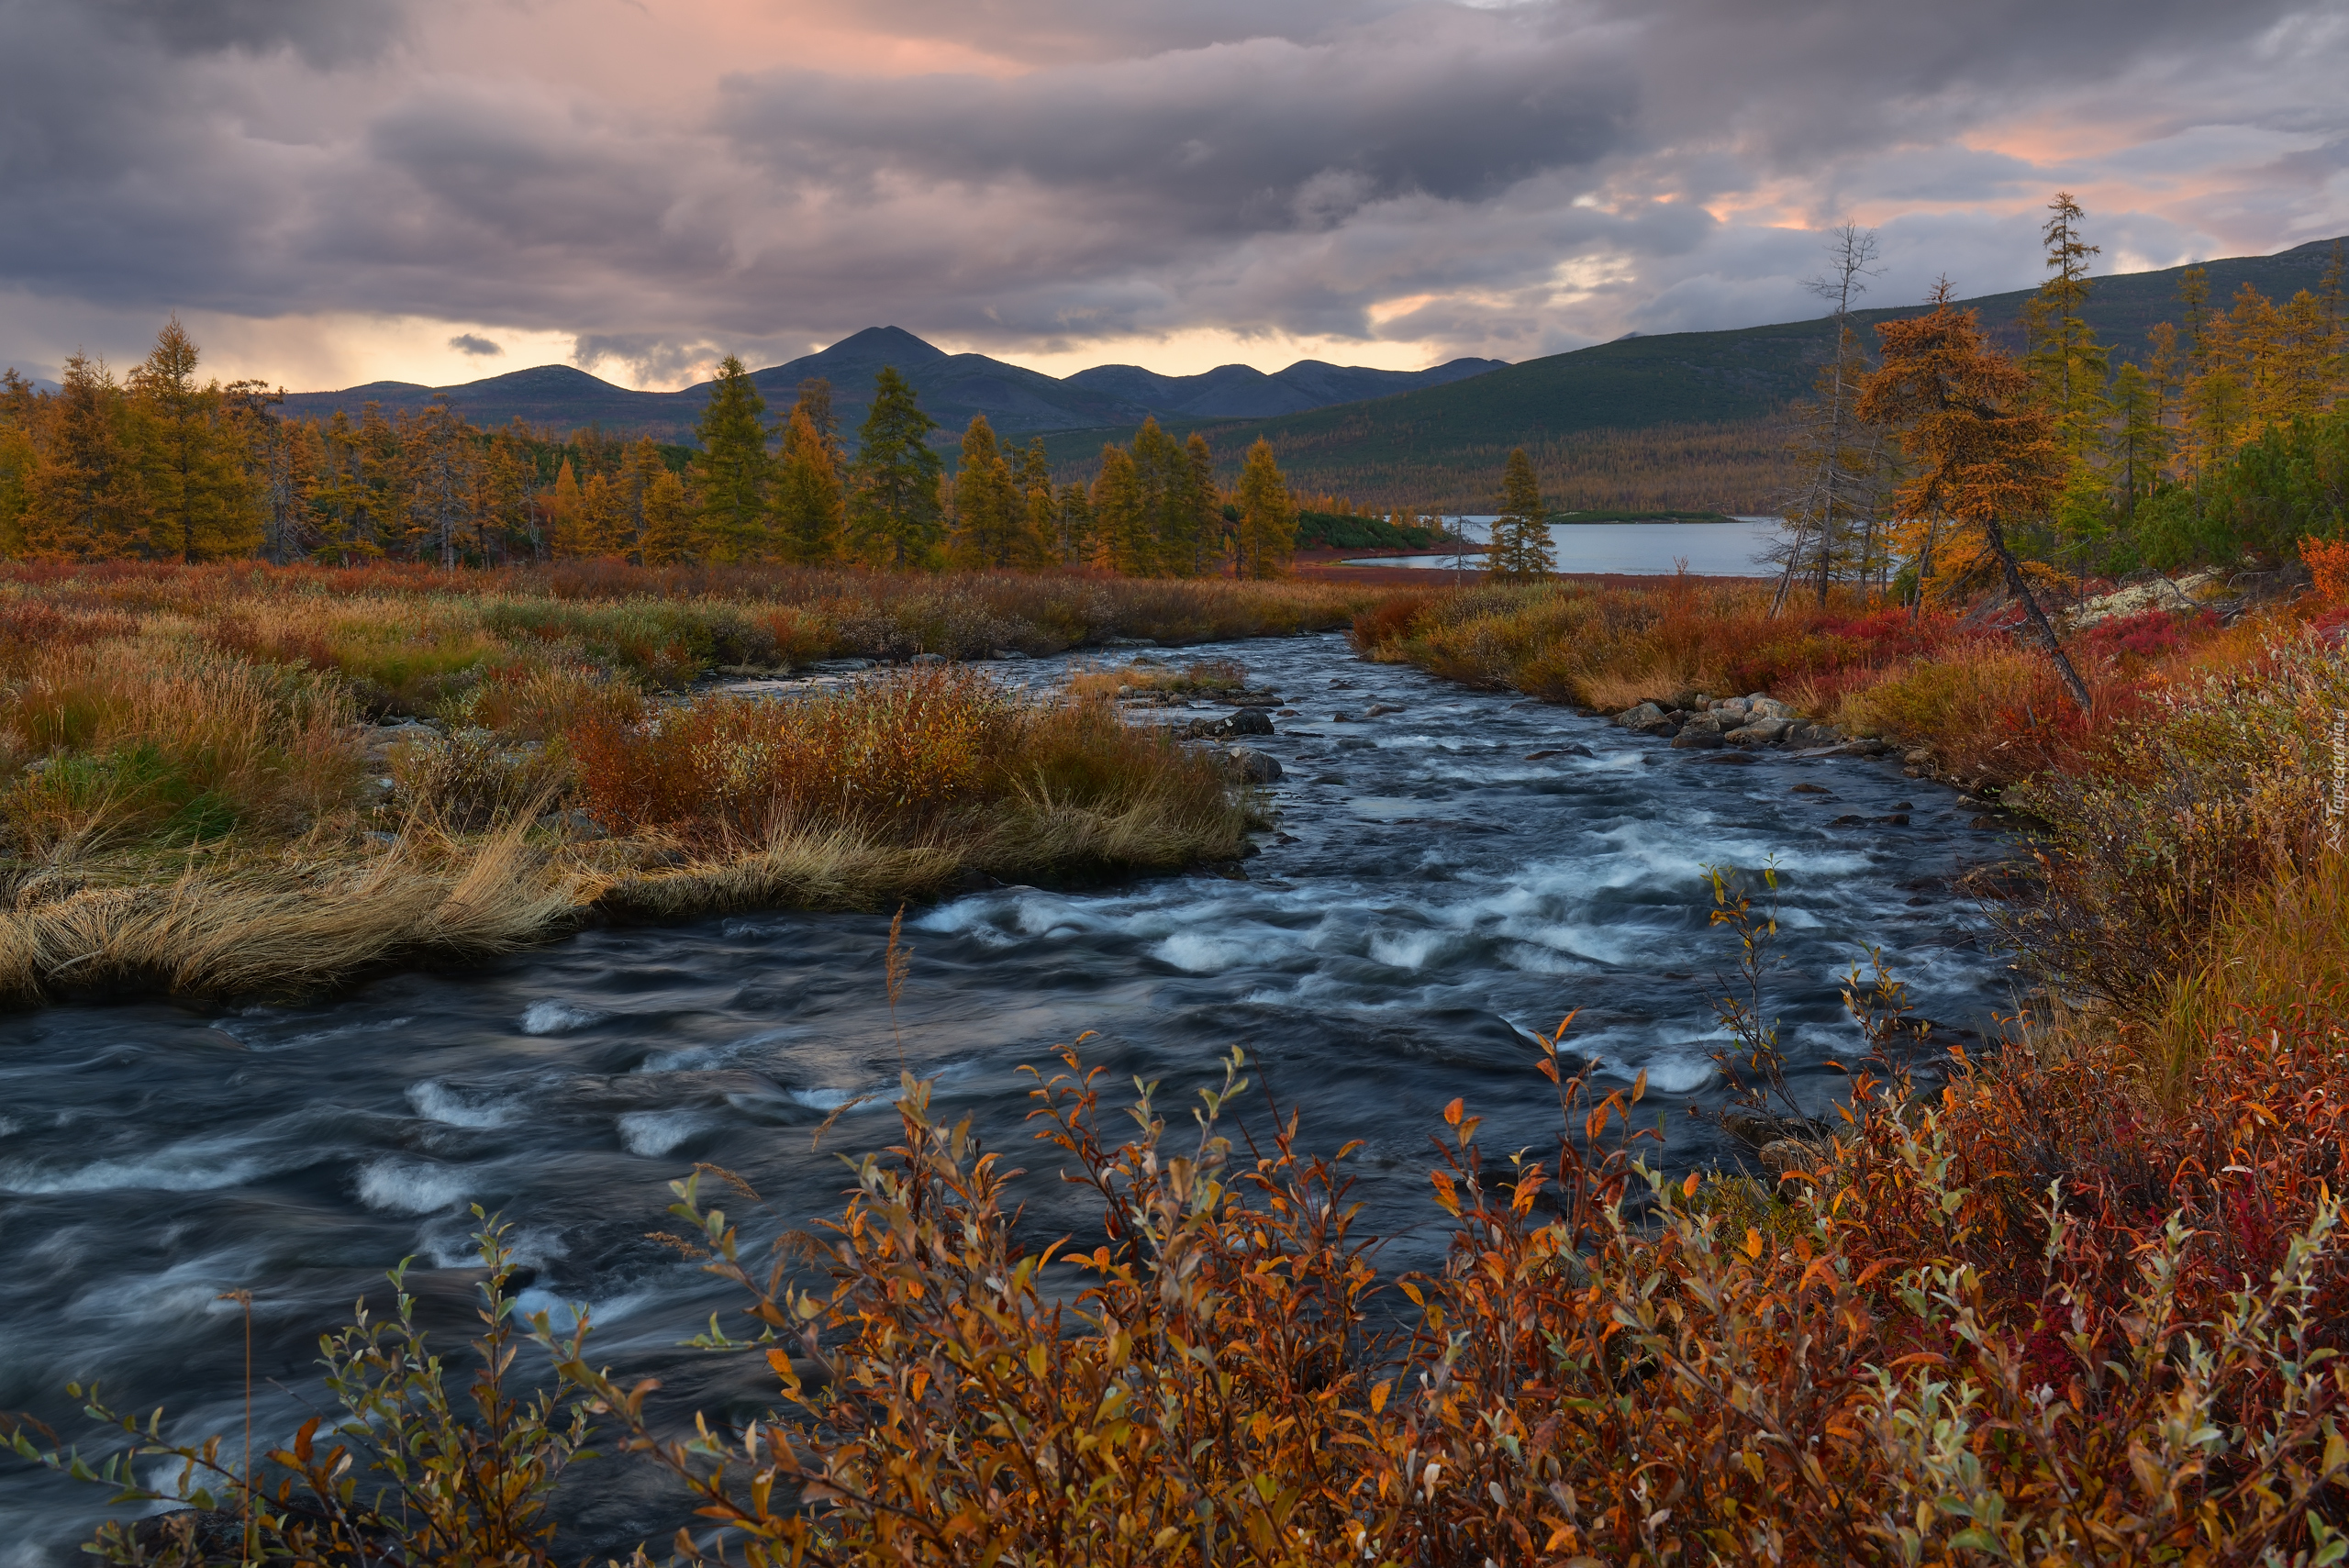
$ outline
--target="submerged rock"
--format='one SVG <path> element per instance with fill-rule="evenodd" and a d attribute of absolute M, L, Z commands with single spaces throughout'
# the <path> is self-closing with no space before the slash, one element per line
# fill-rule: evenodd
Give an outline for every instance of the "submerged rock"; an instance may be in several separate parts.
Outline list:
<path fill-rule="evenodd" d="M 1252 748 L 1233 747 L 1225 754 L 1235 776 L 1252 784 L 1267 784 L 1277 782 L 1285 775 L 1279 761 L 1267 753 Z"/>

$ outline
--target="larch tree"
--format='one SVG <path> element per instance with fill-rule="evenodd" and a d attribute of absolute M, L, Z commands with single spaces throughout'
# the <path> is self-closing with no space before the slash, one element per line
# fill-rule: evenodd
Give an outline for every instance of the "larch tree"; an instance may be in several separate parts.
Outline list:
<path fill-rule="evenodd" d="M 1185 513 L 1184 536 L 1190 551 L 1185 576 L 1198 576 L 1208 571 L 1210 556 L 1220 555 L 1220 523 L 1212 448 L 1201 433 L 1193 431 L 1184 448 L 1185 468 L 1179 500 Z"/>
<path fill-rule="evenodd" d="M 220 386 L 196 381 L 200 350 L 173 315 L 168 319 L 148 358 L 130 374 L 129 384 L 147 450 L 153 555 L 190 562 L 247 553 L 259 542 L 262 525 L 241 433 L 229 423 Z"/>
<path fill-rule="evenodd" d="M 1133 457 L 1127 449 L 1112 444 L 1104 444 L 1100 466 L 1090 493 L 1088 510 L 1092 524 L 1088 564 L 1128 575 L 1140 575 L 1145 560 L 1144 528 L 1147 521 L 1142 487 Z"/>
<path fill-rule="evenodd" d="M 793 409 L 785 429 L 774 497 L 774 534 L 777 551 L 785 560 L 803 565 L 830 564 L 840 560 L 843 517 L 843 495 L 832 442 L 827 439 L 818 419 L 829 419 L 829 383 L 802 383 L 802 397 Z M 818 386 L 824 395 L 819 404 L 811 405 L 806 389 Z"/>
<path fill-rule="evenodd" d="M 1091 559 L 1093 518 L 1088 492 L 1085 486 L 1071 480 L 1061 486 L 1054 505 L 1055 543 L 1062 564 L 1074 566 Z"/>
<path fill-rule="evenodd" d="M 1033 437 L 1020 455 L 1013 480 L 1023 518 L 1019 564 L 1032 569 L 1058 563 L 1063 560 L 1061 522 L 1048 453 L 1041 437 Z"/>
<path fill-rule="evenodd" d="M 1237 576 L 1267 580 L 1287 574 L 1296 550 L 1297 522 L 1295 504 L 1269 441 L 1260 437 L 1246 453 L 1234 499 L 1239 514 L 1234 565 Z"/>
<path fill-rule="evenodd" d="M 1187 502 L 1188 466 L 1183 450 L 1152 417 L 1146 417 L 1136 435 L 1131 448 L 1141 504 L 1131 575 L 1186 575 L 1195 552 L 1194 518 Z"/>
<path fill-rule="evenodd" d="M 436 396 L 405 432 L 411 534 L 443 567 L 454 566 L 463 528 L 478 513 L 479 453 L 470 427 L 444 397 Z"/>
<path fill-rule="evenodd" d="M 22 532 L 26 554 L 35 559 L 78 561 L 136 559 L 147 551 L 153 513 L 140 465 L 124 429 L 126 398 L 105 364 L 77 352 L 65 361 L 63 380 L 47 420 L 46 439 L 28 482 Z"/>
<path fill-rule="evenodd" d="M 665 468 L 647 486 L 644 502 L 644 530 L 640 542 L 640 557 L 647 567 L 686 563 L 692 557 L 694 517 L 682 476 Z"/>
<path fill-rule="evenodd" d="M 919 406 L 915 390 L 894 367 L 885 366 L 877 376 L 874 399 L 860 432 L 860 450 L 852 468 L 848 525 L 855 552 L 871 565 L 898 570 L 930 567 L 934 562 L 941 531 L 939 484 L 943 462 L 926 439 L 939 427 Z"/>
<path fill-rule="evenodd" d="M 1555 570 L 1554 553 L 1534 468 L 1523 447 L 1513 449 L 1506 463 L 1499 503 L 1500 514 L 1493 525 L 1489 568 L 1493 575 L 1519 580 L 1539 580 Z"/>
<path fill-rule="evenodd" d="M 700 449 L 692 464 L 700 529 L 707 559 L 719 563 L 756 561 L 765 556 L 768 500 L 774 465 L 764 419 L 766 406 L 738 355 L 724 358 L 708 402 L 695 429 Z"/>
<path fill-rule="evenodd" d="M 1854 566 L 1865 576 L 1872 553 L 1881 465 L 1881 442 L 1854 410 L 1869 367 L 1849 317 L 1854 303 L 1878 271 L 1879 245 L 1876 232 L 1847 221 L 1830 233 L 1826 272 L 1805 281 L 1807 290 L 1831 305 L 1835 345 L 1815 381 L 1815 399 L 1796 408 L 1789 450 L 1801 477 L 1798 489 L 1780 505 L 1790 528 L 1771 614 L 1779 614 L 1796 580 L 1807 577 L 1814 585 L 1817 603 L 1824 606 L 1837 566 Z"/>
<path fill-rule="evenodd" d="M 949 562 L 961 570 L 1002 570 L 1016 564 L 1022 552 L 1019 535 L 1024 531 L 1026 507 L 1016 488 L 1012 470 L 985 415 L 974 415 L 965 431 L 953 488 L 954 517 L 949 542 Z"/>
<path fill-rule="evenodd" d="M 2038 395 L 2032 375 L 1987 344 L 1976 312 L 1954 309 L 1945 280 L 1936 290 L 1930 315 L 1878 325 L 1882 361 L 1859 400 L 1860 417 L 1892 428 L 1915 470 L 1898 494 L 1898 504 L 1909 517 L 1946 518 L 1955 531 L 1986 548 L 2032 624 L 2072 700 L 2084 711 L 2091 705 L 2087 690 L 2062 648 L 2009 540 L 2008 529 L 2043 521 L 2065 484 L 2066 462 L 2054 415 Z"/>

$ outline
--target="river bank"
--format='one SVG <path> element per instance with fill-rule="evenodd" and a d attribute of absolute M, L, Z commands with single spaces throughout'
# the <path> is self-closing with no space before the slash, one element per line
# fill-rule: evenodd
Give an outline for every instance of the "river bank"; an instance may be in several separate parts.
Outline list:
<path fill-rule="evenodd" d="M 0 995 L 17 1002 L 150 986 L 197 995 L 283 994 L 329 985 L 386 964 L 496 954 L 603 919 L 674 918 L 763 906 L 877 908 L 985 878 L 1052 882 L 1162 872 L 1239 853 L 1247 811 L 1215 761 L 1139 740 L 1096 703 L 1034 707 L 996 700 L 997 685 L 943 668 L 950 659 L 1005 669 L 1070 649 L 1292 634 L 1343 624 L 1378 592 L 1296 584 L 1129 582 L 976 575 L 947 580 L 775 569 L 660 572 L 590 562 L 540 571 L 470 573 L 416 569 L 16 567 L 0 573 Z M 711 688 L 757 686 L 765 708 Z"/>
<path fill-rule="evenodd" d="M 797 1227 L 838 1209 L 839 1151 L 890 1142 L 898 1062 L 938 1080 L 938 1101 L 1036 1173 L 1019 1188 L 1038 1233 L 1085 1232 L 1094 1219 L 1024 1129 L 1030 1064 L 1088 1029 L 1093 1061 L 1184 1093 L 1232 1042 L 1321 1146 L 1361 1137 L 1362 1225 L 1389 1237 L 1386 1267 L 1442 1269 L 1449 1229 L 1426 1206 L 1425 1136 L 1453 1095 L 1472 1095 L 1497 1146 L 1542 1145 L 1557 1123 L 1530 1038 L 1580 1007 L 1567 1047 L 1611 1091 L 1646 1081 L 1643 1118 L 1665 1113 L 1674 1169 L 1753 1166 L 1751 1151 L 1698 1109 L 1723 1104 L 1712 995 L 1735 944 L 1711 926 L 1703 863 L 1781 867 L 1786 967 L 1770 981 L 1805 1105 L 1825 1116 L 1848 1086 L 1827 1064 L 1865 1046 L 1840 1002 L 1841 978 L 1875 944 L 1916 989 L 1917 1010 L 1955 1030 L 1988 1031 L 2011 1001 L 1973 907 L 1946 889 L 2005 848 L 1880 761 L 1708 762 L 1564 710 L 1358 660 L 1336 635 L 1117 653 L 1177 671 L 1216 661 L 1286 699 L 1270 735 L 1245 739 L 1281 763 L 1253 856 L 1223 869 L 1098 889 L 985 888 L 908 912 L 900 938 L 912 958 L 893 1010 L 886 977 L 887 914 L 775 912 L 647 927 L 609 926 L 506 959 L 381 975 L 344 998 L 291 1006 L 66 1006 L 25 1017 L 0 1075 L 11 1119 L 0 1175 L 15 1219 L 0 1241 L 0 1329 L 28 1351 L 0 1373 L 0 1406 L 51 1409 L 61 1381 L 101 1368 L 127 1404 L 169 1403 L 167 1429 L 190 1434 L 232 1418 L 242 1384 L 236 1319 L 197 1301 L 222 1288 L 255 1288 L 263 1438 L 298 1424 L 317 1333 L 407 1252 L 434 1321 L 462 1322 L 473 1202 L 520 1222 L 530 1307 L 593 1302 L 602 1355 L 711 1410 L 759 1408 L 766 1371 L 674 1348 L 734 1297 L 646 1232 L 662 1229 L 662 1183 L 701 1161 L 737 1173 L 763 1195 L 751 1227 Z M 581 1551 L 668 1533 L 673 1496 L 603 1466 L 564 1517 Z M 95 1502 L 17 1474 L 0 1485 L 0 1526 L 64 1549 Z M 1101 673 L 1106 660 L 1080 655 L 1014 662 L 1001 677 L 1048 682 Z M 100 1247 L 85 1207 L 100 1193 L 127 1200 L 124 1229 Z M 38 1261 L 72 1254 L 83 1282 L 69 1297 L 39 1288 Z M 1186 723 L 1231 710 L 1129 705 L 1137 722 Z M 1836 817 L 1891 815 L 1908 801 L 1908 824 L 1855 834 Z"/>

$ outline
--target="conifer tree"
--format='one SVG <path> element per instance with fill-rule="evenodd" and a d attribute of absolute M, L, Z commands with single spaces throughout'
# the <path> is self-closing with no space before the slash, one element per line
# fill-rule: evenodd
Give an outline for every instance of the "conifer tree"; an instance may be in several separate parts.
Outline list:
<path fill-rule="evenodd" d="M 1017 564 L 1032 569 L 1057 563 L 1061 560 L 1059 518 L 1048 453 L 1041 437 L 1034 437 L 1021 453 L 1013 481 L 1022 518 Z"/>
<path fill-rule="evenodd" d="M 153 555 L 189 562 L 246 553 L 259 542 L 261 518 L 246 463 L 248 453 L 242 433 L 231 426 L 218 384 L 199 384 L 195 377 L 200 350 L 173 314 L 160 333 L 153 350 L 129 379 L 148 452 L 149 486 L 153 510 Z"/>
<path fill-rule="evenodd" d="M 88 561 L 135 559 L 146 552 L 153 517 L 152 504 L 135 452 L 126 436 L 126 398 L 105 364 L 77 352 L 65 361 L 63 380 L 50 415 L 47 447 L 28 478 L 22 531 L 26 553 L 36 560 Z"/>
<path fill-rule="evenodd" d="M 1193 555 L 1192 519 L 1185 501 L 1189 472 L 1183 450 L 1152 417 L 1146 417 L 1131 447 L 1141 511 L 1129 573 L 1133 575 L 1185 575 Z"/>
<path fill-rule="evenodd" d="M 1240 513 L 1235 566 L 1238 576 L 1263 579 L 1286 575 L 1296 549 L 1297 527 L 1294 502 L 1268 440 L 1260 437 L 1245 456 L 1235 499 Z"/>
<path fill-rule="evenodd" d="M 1181 503 L 1186 514 L 1184 532 L 1190 551 L 1184 576 L 1198 576 L 1207 571 L 1209 556 L 1221 554 L 1219 507 L 1214 476 L 1214 460 L 1211 447 L 1202 434 L 1194 430 L 1185 445 Z"/>
<path fill-rule="evenodd" d="M 517 548 L 534 560 L 540 553 L 532 507 L 534 470 L 529 449 L 529 433 L 518 416 L 491 438 L 486 467 L 480 545 L 484 561 L 503 558 Z"/>
<path fill-rule="evenodd" d="M 984 415 L 974 415 L 962 444 L 961 463 L 954 480 L 954 517 L 948 555 L 953 566 L 966 570 L 1004 569 L 1015 564 L 1020 552 L 1019 537 L 1024 529 L 1025 508 L 1017 492 L 1010 466 Z"/>
<path fill-rule="evenodd" d="M 462 531 L 477 511 L 478 462 L 471 428 L 443 397 L 436 397 L 405 432 L 404 451 L 408 484 L 409 531 L 419 555 L 429 552 L 444 567 L 454 566 Z M 583 504 L 583 514 L 592 517 L 594 507 Z"/>
<path fill-rule="evenodd" d="M 823 442 L 836 473 L 844 467 L 844 457 L 833 406 L 831 383 L 826 378 L 807 378 L 799 383 L 793 411 L 805 414 L 817 437 Z"/>
<path fill-rule="evenodd" d="M 696 427 L 700 450 L 693 461 L 694 488 L 707 559 L 722 563 L 760 560 L 766 554 L 766 524 L 773 461 L 768 450 L 764 402 L 739 357 L 730 354 L 723 360 L 707 405 Z"/>
<path fill-rule="evenodd" d="M 942 462 L 926 439 L 938 426 L 919 406 L 915 390 L 894 367 L 884 367 L 876 380 L 874 400 L 860 433 L 860 451 L 853 466 L 848 523 L 856 553 L 870 564 L 900 571 L 934 565 L 941 529 L 939 488 Z"/>
<path fill-rule="evenodd" d="M 644 565 L 660 566 L 684 563 L 692 558 L 693 517 L 683 478 L 665 468 L 647 486 L 644 502 L 644 532 L 640 545 Z"/>
<path fill-rule="evenodd" d="M 2124 361 L 2115 374 L 2111 397 L 2115 417 L 2114 442 L 2114 474 L 2123 520 L 2132 518 L 2138 503 L 2151 496 L 2167 459 L 2168 432 L 2165 426 L 2163 392 L 2156 378 L 2139 368 L 2135 361 Z"/>
<path fill-rule="evenodd" d="M 1092 550 L 1093 521 L 1088 493 L 1085 486 L 1072 481 L 1061 486 L 1054 508 L 1054 519 L 1057 526 L 1055 542 L 1061 563 L 1072 566 L 1085 562 L 1090 559 Z"/>
<path fill-rule="evenodd" d="M 775 492 L 774 536 L 777 551 L 785 560 L 803 565 L 832 564 L 841 557 L 843 498 L 834 451 L 817 421 L 818 413 L 829 418 L 829 398 L 818 407 L 810 405 L 804 389 L 813 384 L 829 393 L 828 383 L 803 383 L 803 399 L 794 406 L 786 430 Z"/>
<path fill-rule="evenodd" d="M 1868 279 L 1877 274 L 1878 242 L 1875 232 L 1847 221 L 1832 231 L 1827 244 L 1829 265 L 1823 273 L 1806 281 L 1807 291 L 1831 304 L 1835 347 L 1815 380 L 1815 398 L 1796 409 L 1789 450 L 1800 473 L 1798 487 L 1780 506 L 1791 528 L 1784 546 L 1785 562 L 1771 613 L 1779 613 L 1798 575 L 1813 581 L 1818 603 L 1824 606 L 1835 568 L 1857 563 L 1863 575 L 1872 550 L 1880 443 L 1853 412 L 1868 368 L 1849 315 Z"/>
<path fill-rule="evenodd" d="M 2029 349 L 2024 361 L 2052 417 L 2056 438 L 2068 462 L 2087 462 L 2098 450 L 2106 419 L 2105 386 L 2110 373 L 2109 354 L 2083 317 L 2093 286 L 2088 274 L 2090 261 L 2101 249 L 2085 242 L 2080 228 L 2086 213 L 2068 192 L 2058 192 L 2047 206 L 2051 216 L 2043 229 L 2048 275 L 2022 312 Z"/>
<path fill-rule="evenodd" d="M 1987 345 L 1976 312 L 1954 309 L 1946 280 L 1936 289 L 1931 315 L 1879 325 L 1883 361 L 1863 395 L 1858 410 L 1862 417 L 1895 429 L 1917 469 L 1898 497 L 1902 511 L 1911 518 L 1947 519 L 1965 540 L 1987 550 L 2032 625 L 2072 699 L 2083 712 L 2090 706 L 2087 691 L 2063 650 L 2009 540 L 2008 529 L 2045 518 L 2064 486 L 2068 469 L 2049 406 L 2037 395 L 2032 375 Z"/>
<path fill-rule="evenodd" d="M 1522 447 L 1513 450 L 1506 463 L 1499 503 L 1500 514 L 1493 525 L 1489 569 L 1495 576 L 1521 580 L 1540 580 L 1554 570 L 1554 555 L 1534 468 Z"/>
<path fill-rule="evenodd" d="M 544 505 L 549 525 L 549 553 L 552 559 L 571 559 L 593 552 L 586 525 L 586 499 L 571 458 L 567 454 L 562 461 L 556 478 Z"/>
<path fill-rule="evenodd" d="M 1104 444 L 1100 468 L 1089 496 L 1092 534 L 1089 565 L 1127 575 L 1140 575 L 1139 565 L 1143 560 L 1145 515 L 1143 493 L 1131 452 L 1113 444 Z"/>

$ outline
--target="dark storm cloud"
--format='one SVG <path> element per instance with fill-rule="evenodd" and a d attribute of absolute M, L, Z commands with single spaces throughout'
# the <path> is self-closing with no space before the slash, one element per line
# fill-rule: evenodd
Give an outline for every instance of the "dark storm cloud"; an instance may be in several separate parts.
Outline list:
<path fill-rule="evenodd" d="M 328 68 L 373 57 L 404 31 L 403 7 L 390 0 L 85 0 L 86 9 L 111 20 L 118 28 L 144 30 L 173 53 L 186 54 L 236 50 L 257 54 L 289 48 L 313 65 Z"/>
<path fill-rule="evenodd" d="M 751 157 L 787 178 L 863 183 L 885 171 L 941 181 L 991 182 L 1015 178 L 1160 209 L 1163 221 L 1208 225 L 1220 233 L 1315 225 L 1372 200 L 1415 192 L 1464 202 L 1488 198 L 1533 172 L 1590 163 L 1625 145 L 1636 98 L 1619 51 L 1537 18 L 1428 7 L 1314 45 L 1264 38 L 1108 63 L 1051 68 L 1016 78 L 922 77 L 879 84 L 808 72 L 777 72 L 729 83 L 721 123 Z"/>
<path fill-rule="evenodd" d="M 617 61 L 663 93 L 620 91 L 468 47 L 484 11 L 445 0 L 0 0 L 0 289 L 127 309 L 380 313 L 576 334 L 583 361 L 607 355 L 665 378 L 724 348 L 785 352 L 882 320 L 1014 350 L 1189 328 L 1406 338 L 1518 356 L 1622 330 L 1719 326 L 1812 309 L 1798 281 L 1817 263 L 1809 233 L 1862 203 L 1887 213 L 1887 292 L 1913 293 L 1942 265 L 1970 288 L 2010 287 L 2032 268 L 2028 208 L 2054 181 L 2171 181 L 2217 217 L 2117 212 L 2110 232 L 2154 255 L 2214 232 L 2288 244 L 2296 224 L 2330 220 L 2349 142 L 2341 12 L 2321 4 L 2009 0 L 1936 6 L 1843 0 L 1533 0 L 1506 6 L 1383 0 L 799 0 L 797 16 L 980 51 L 1005 64 L 998 73 L 905 75 L 687 58 Z M 2108 152 L 2058 159 L 2028 131 L 2088 106 L 2122 130 Z M 528 25 L 592 38 L 612 0 L 539 0 Z M 2139 155 L 2127 142 L 2217 125 L 2243 143 Z"/>
<path fill-rule="evenodd" d="M 501 357 L 506 350 L 498 343 L 475 334 L 466 333 L 453 336 L 449 340 L 449 347 L 470 357 Z"/>

